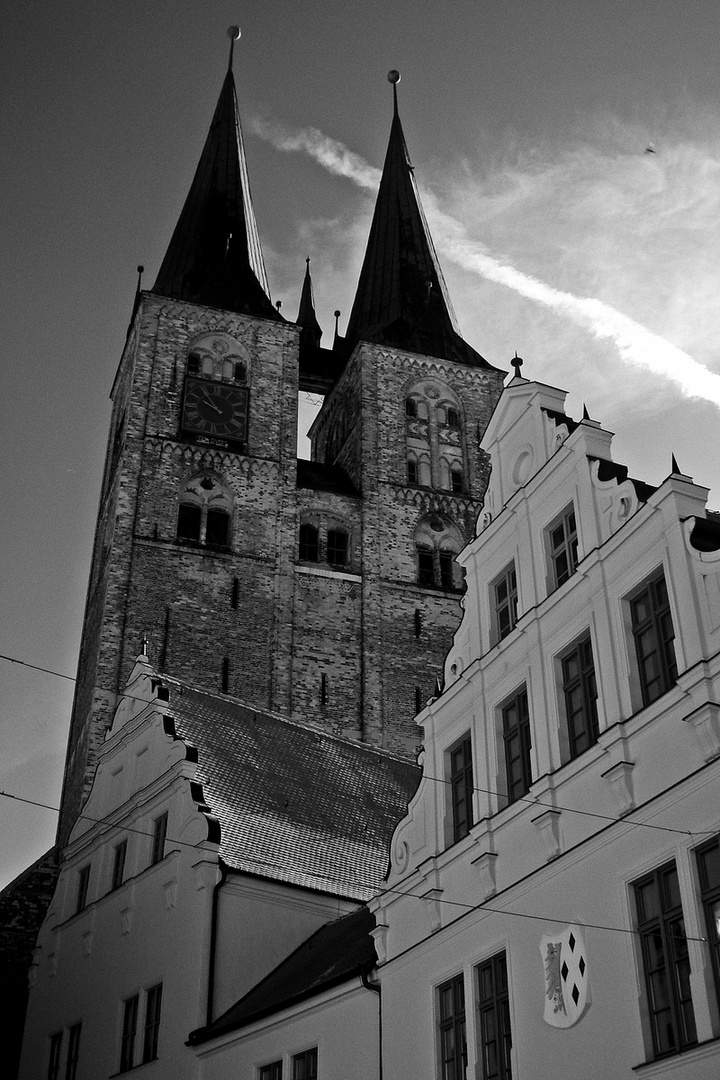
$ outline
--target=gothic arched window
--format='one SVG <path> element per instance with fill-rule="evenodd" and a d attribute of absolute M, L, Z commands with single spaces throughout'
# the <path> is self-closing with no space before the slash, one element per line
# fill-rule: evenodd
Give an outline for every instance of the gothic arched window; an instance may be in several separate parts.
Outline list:
<path fill-rule="evenodd" d="M 218 549 L 229 549 L 231 542 L 231 528 L 233 504 L 233 498 L 228 488 L 216 477 L 209 473 L 204 473 L 191 479 L 185 486 L 179 498 L 177 522 L 177 541 L 195 545 L 201 545 Z"/>
<path fill-rule="evenodd" d="M 449 590 L 459 590 L 462 586 L 462 572 L 456 561 L 456 555 L 463 549 L 464 541 L 460 530 L 447 516 L 439 514 L 430 514 L 423 518 L 416 527 L 414 536 L 416 556 L 417 580 L 421 585 Z"/>
<path fill-rule="evenodd" d="M 351 547 L 351 532 L 343 523 L 320 512 L 314 514 L 310 512 L 307 519 L 301 522 L 299 530 L 298 557 L 300 562 L 304 562 L 325 564 L 334 569 L 349 569 L 352 560 Z"/>

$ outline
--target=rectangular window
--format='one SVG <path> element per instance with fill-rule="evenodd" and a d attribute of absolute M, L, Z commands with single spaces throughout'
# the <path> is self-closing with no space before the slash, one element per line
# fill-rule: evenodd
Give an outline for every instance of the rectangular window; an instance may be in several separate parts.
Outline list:
<path fill-rule="evenodd" d="M 576 570 L 578 563 L 578 541 L 574 508 L 570 506 L 563 513 L 547 530 L 551 576 L 551 588 L 556 589 L 565 582 Z"/>
<path fill-rule="evenodd" d="M 201 520 L 201 507 L 188 504 L 180 504 L 178 511 L 177 538 L 196 542 L 200 542 Z"/>
<path fill-rule="evenodd" d="M 504 951 L 478 967 L 478 996 L 480 1055 L 483 1080 L 511 1080 L 511 1061 L 510 1052 L 512 1047 L 506 956 Z"/>
<path fill-rule="evenodd" d="M 532 783 L 531 760 L 531 735 L 527 692 L 523 688 L 502 710 L 502 721 L 508 801 L 513 802 L 527 793 Z"/>
<path fill-rule="evenodd" d="M 454 588 L 453 569 L 453 565 L 455 557 L 454 552 L 447 550 L 439 550 L 440 583 L 443 589 L 449 590 Z"/>
<path fill-rule="evenodd" d="M 155 1060 L 158 1056 L 158 1048 L 162 993 L 162 984 L 158 984 L 147 991 L 145 1022 L 143 1041 L 143 1063 Z"/>
<path fill-rule="evenodd" d="M 471 738 L 469 736 L 449 752 L 451 805 L 452 809 L 453 843 L 467 835 L 473 823 L 472 804 L 473 783 L 472 752 Z"/>
<path fill-rule="evenodd" d="M 516 568 L 512 562 L 494 582 L 492 587 L 493 591 L 494 613 L 496 640 L 500 641 L 514 629 L 517 621 L 517 607 L 518 601 Z"/>
<path fill-rule="evenodd" d="M 464 992 L 464 980 L 461 974 L 438 988 L 440 1060 L 441 1066 L 441 1080 L 465 1080 L 467 1064 L 466 1030 Z"/>
<path fill-rule="evenodd" d="M 127 841 L 123 840 L 121 843 L 115 846 L 111 887 L 113 890 L 118 888 L 123 882 L 125 865 L 127 850 Z"/>
<path fill-rule="evenodd" d="M 135 1045 L 137 1030 L 139 999 L 138 995 L 135 995 L 124 1002 L 120 1060 L 119 1072 L 123 1072 L 132 1068 L 134 1063 Z"/>
<path fill-rule="evenodd" d="M 292 1080 L 317 1080 L 317 1048 L 312 1048 L 293 1056 L 292 1061 Z"/>
<path fill-rule="evenodd" d="M 665 578 L 662 572 L 630 600 L 631 621 L 641 686 L 643 706 L 650 704 L 674 685 L 677 678 L 677 669 L 674 647 L 674 633 Z"/>
<path fill-rule="evenodd" d="M 654 1053 L 657 1057 L 679 1052 L 697 1041 L 689 978 L 690 966 L 676 865 L 672 861 L 634 884 L 637 913 L 637 930 L 639 935 L 650 1025 Z"/>
<path fill-rule="evenodd" d="M 711 954 L 717 995 L 720 1004 L 720 837 L 716 837 L 696 850 L 696 854 L 701 894 L 701 899 L 705 915 L 707 938 Z"/>
<path fill-rule="evenodd" d="M 409 459 L 407 463 L 407 471 L 408 483 L 414 485 L 418 483 L 418 467 L 417 462 L 413 459 Z"/>
<path fill-rule="evenodd" d="M 317 562 L 319 558 L 319 553 L 318 530 L 314 525 L 304 524 L 300 526 L 299 537 L 299 558 L 306 561 Z"/>
<path fill-rule="evenodd" d="M 276 1061 L 263 1066 L 259 1070 L 259 1080 L 282 1080 L 282 1060 Z"/>
<path fill-rule="evenodd" d="M 60 1061 L 62 1048 L 63 1032 L 59 1031 L 51 1035 L 50 1040 L 49 1060 L 48 1065 L 47 1080 L 58 1080 L 60 1067 Z"/>
<path fill-rule="evenodd" d="M 208 509 L 206 521 L 206 534 L 205 539 L 207 545 L 224 547 L 229 545 L 230 523 L 230 517 L 225 511 L 217 509 Z"/>
<path fill-rule="evenodd" d="M 597 741 L 599 731 L 597 711 L 597 690 L 591 642 L 589 634 L 562 658 L 562 688 L 564 697 L 569 741 L 570 757 L 574 759 Z"/>
<path fill-rule="evenodd" d="M 80 869 L 77 880 L 77 891 L 75 912 L 77 913 L 84 909 L 87 903 L 87 899 L 90 875 L 90 866 L 89 864 Z"/>
<path fill-rule="evenodd" d="M 431 549 L 418 546 L 417 550 L 418 560 L 418 580 L 421 585 L 433 586 L 435 582 L 434 575 L 434 570 L 433 553 Z"/>
<path fill-rule="evenodd" d="M 165 842 L 167 833 L 168 813 L 165 812 L 153 821 L 153 835 L 151 857 L 151 866 L 164 858 L 165 850 Z"/>
<path fill-rule="evenodd" d="M 348 561 L 348 534 L 342 530 L 329 529 L 327 533 L 327 560 L 329 564 L 337 566 L 345 566 Z"/>
<path fill-rule="evenodd" d="M 79 1060 L 80 1041 L 82 1024 L 78 1023 L 69 1028 L 68 1051 L 65 1074 L 65 1080 L 76 1080 L 78 1060 Z"/>

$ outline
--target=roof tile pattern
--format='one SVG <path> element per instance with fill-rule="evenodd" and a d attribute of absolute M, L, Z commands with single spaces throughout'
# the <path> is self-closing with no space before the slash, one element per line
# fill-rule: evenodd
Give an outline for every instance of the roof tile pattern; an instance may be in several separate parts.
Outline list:
<path fill-rule="evenodd" d="M 202 784 L 205 800 L 221 825 L 221 857 L 234 869 L 362 901 L 377 893 L 387 869 L 389 846 L 395 826 L 403 816 L 419 782 L 419 768 L 387 752 L 334 736 L 265 712 L 256 711 L 232 699 L 202 691 L 164 675 L 163 681 L 170 691 L 169 713 L 178 735 L 198 749 L 197 780 Z"/>

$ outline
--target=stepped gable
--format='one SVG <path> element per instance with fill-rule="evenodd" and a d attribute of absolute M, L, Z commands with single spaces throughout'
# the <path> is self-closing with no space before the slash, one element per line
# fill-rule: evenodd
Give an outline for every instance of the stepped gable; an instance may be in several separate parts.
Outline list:
<path fill-rule="evenodd" d="M 191 1033 L 188 1041 L 192 1044 L 202 1043 L 291 1006 L 347 980 L 370 971 L 377 963 L 374 943 L 370 933 L 375 925 L 374 917 L 364 905 L 357 910 L 320 928 L 263 980 L 234 1005 L 211 1024 Z"/>
<path fill-rule="evenodd" d="M 204 799 L 221 824 L 220 856 L 231 869 L 358 900 L 366 900 L 378 890 L 386 873 L 391 836 L 419 783 L 420 769 L 388 752 L 331 735 L 196 688 L 165 675 L 162 682 L 171 690 L 168 712 L 178 736 L 196 746 L 198 753 L 196 780 L 202 784 Z"/>

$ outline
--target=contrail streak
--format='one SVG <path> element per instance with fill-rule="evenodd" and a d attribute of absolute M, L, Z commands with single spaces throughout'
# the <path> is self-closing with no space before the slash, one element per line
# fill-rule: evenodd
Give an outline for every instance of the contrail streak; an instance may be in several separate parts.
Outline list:
<path fill-rule="evenodd" d="M 423 190 L 423 200 L 438 248 L 449 259 L 466 270 L 512 289 L 529 299 L 561 313 L 596 337 L 613 341 L 624 362 L 649 369 L 675 383 L 687 397 L 706 399 L 720 406 L 720 377 L 679 348 L 604 302 L 590 297 L 581 297 L 555 288 L 487 254 L 482 245 L 470 238 L 460 222 L 440 210 L 433 192 Z M 331 173 L 344 177 L 366 190 L 377 191 L 381 172 L 342 144 L 314 128 L 305 128 L 291 132 L 276 125 L 256 120 L 251 125 L 255 133 L 282 151 L 306 153 Z"/>

